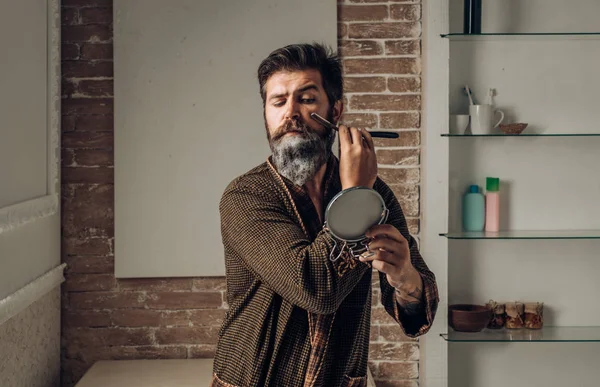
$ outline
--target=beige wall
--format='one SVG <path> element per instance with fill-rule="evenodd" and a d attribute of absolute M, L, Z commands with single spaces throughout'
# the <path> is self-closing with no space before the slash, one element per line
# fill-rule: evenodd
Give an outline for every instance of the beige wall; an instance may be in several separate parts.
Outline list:
<path fill-rule="evenodd" d="M 58 1 L 23 0 L 4 4 L 0 17 L 0 45 L 3 51 L 0 66 L 0 134 L 0 255 L 0 386 L 20 386 L 53 387 L 59 384 L 60 322 L 60 267 L 52 282 L 36 280 L 60 265 L 60 220 L 58 199 L 59 105 L 59 15 Z"/>

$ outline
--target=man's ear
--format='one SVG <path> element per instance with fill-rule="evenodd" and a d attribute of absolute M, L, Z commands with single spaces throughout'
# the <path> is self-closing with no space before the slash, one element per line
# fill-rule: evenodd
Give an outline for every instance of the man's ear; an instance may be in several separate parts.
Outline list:
<path fill-rule="evenodd" d="M 337 125 L 340 118 L 343 112 L 343 100 L 340 99 L 334 103 L 333 112 L 333 116 L 334 124 Z"/>

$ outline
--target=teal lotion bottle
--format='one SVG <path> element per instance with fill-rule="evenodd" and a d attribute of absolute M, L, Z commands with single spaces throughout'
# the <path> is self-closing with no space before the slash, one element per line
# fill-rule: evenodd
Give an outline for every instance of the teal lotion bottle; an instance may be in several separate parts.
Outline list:
<path fill-rule="evenodd" d="M 462 215 L 464 231 L 483 231 L 485 223 L 485 199 L 483 194 L 479 190 L 479 186 L 475 185 L 471 185 L 468 192 L 463 196 Z"/>

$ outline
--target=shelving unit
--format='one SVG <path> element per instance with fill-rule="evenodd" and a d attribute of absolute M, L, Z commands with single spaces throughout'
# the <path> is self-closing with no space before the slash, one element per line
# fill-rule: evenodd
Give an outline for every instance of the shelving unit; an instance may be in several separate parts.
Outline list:
<path fill-rule="evenodd" d="M 461 23 L 456 21 L 458 1 L 434 0 L 425 13 L 432 21 L 426 32 L 436 36 L 426 38 L 429 69 L 426 74 L 429 85 L 426 95 L 426 128 L 436 132 L 426 136 L 427 195 L 433 195 L 434 199 L 426 199 L 425 213 L 438 218 L 426 224 L 425 236 L 439 238 L 428 250 L 444 254 L 442 283 L 447 294 L 447 305 L 461 303 L 485 304 L 489 299 L 500 301 L 544 302 L 544 329 L 486 330 L 477 333 L 457 332 L 446 326 L 434 334 L 442 349 L 426 344 L 427 374 L 425 385 L 438 387 L 486 387 L 543 385 L 547 387 L 578 386 L 597 386 L 600 382 L 600 368 L 594 365 L 600 352 L 600 309 L 597 305 L 600 240 L 600 112 L 595 95 L 600 86 L 597 74 L 600 50 L 600 21 L 591 26 L 570 21 L 576 12 L 585 16 L 600 13 L 600 3 L 588 1 L 585 10 L 568 6 L 558 0 L 525 0 L 518 2 L 484 2 L 495 14 L 484 16 L 484 33 L 473 35 L 451 32 L 462 29 Z M 499 128 L 492 134 L 449 134 L 446 114 L 467 114 L 468 102 L 461 89 L 466 83 L 471 87 L 477 100 L 482 103 L 488 88 L 497 89 L 493 104 L 507 114 L 504 123 L 526 122 L 530 125 L 519 135 L 503 134 Z M 460 225 L 460 205 L 463 193 L 470 184 L 484 186 L 486 176 L 499 177 L 501 182 L 501 232 L 462 232 Z M 501 9 L 511 6 L 521 8 L 521 13 L 504 11 L 505 20 L 493 26 L 489 23 L 499 17 Z M 439 358 L 445 361 L 444 378 L 432 371 L 432 363 L 439 367 Z M 510 26 L 512 31 L 524 28 L 524 32 L 504 32 L 497 26 Z M 553 28 L 569 29 L 573 32 L 554 32 Z"/>
<path fill-rule="evenodd" d="M 443 137 L 472 138 L 475 137 L 600 137 L 600 133 L 532 133 L 510 134 L 499 133 L 487 134 L 464 134 L 444 133 L 440 135 Z"/>
<path fill-rule="evenodd" d="M 511 231 L 487 232 L 483 231 L 479 232 L 457 232 L 441 233 L 438 235 L 451 239 L 460 239 L 464 240 L 475 239 L 600 239 L 600 230 L 509 230 Z"/>
<path fill-rule="evenodd" d="M 563 342 L 600 342 L 600 327 L 544 327 L 543 329 L 537 330 L 520 329 L 516 330 L 503 329 L 495 330 L 487 329 L 481 332 L 472 333 L 468 332 L 452 332 L 440 335 L 443 339 L 449 342 L 554 342 L 558 343 Z"/>

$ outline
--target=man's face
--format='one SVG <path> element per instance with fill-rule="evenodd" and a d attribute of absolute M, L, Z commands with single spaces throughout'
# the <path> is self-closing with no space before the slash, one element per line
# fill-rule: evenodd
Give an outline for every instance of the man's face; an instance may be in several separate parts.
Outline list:
<path fill-rule="evenodd" d="M 278 141 L 283 135 L 296 136 L 301 134 L 295 131 L 286 131 L 285 126 L 295 121 L 306 126 L 306 129 L 323 136 L 327 133 L 326 129 L 311 118 L 310 113 L 314 112 L 330 120 L 338 121 L 340 113 L 339 103 L 335 106 L 334 111 L 330 112 L 328 99 L 322 84 L 321 74 L 318 70 L 310 69 L 299 71 L 274 73 L 266 82 L 265 120 L 269 141 Z"/>
<path fill-rule="evenodd" d="M 341 113 L 342 104 L 339 100 L 331 107 L 322 84 L 321 73 L 317 70 L 304 70 L 300 71 L 274 73 L 266 82 L 266 95 L 264 116 L 269 144 L 273 154 L 273 161 L 279 172 L 297 184 L 302 185 L 314 176 L 321 166 L 326 162 L 331 150 L 335 134 L 331 129 L 325 128 L 311 118 L 310 114 L 314 112 L 334 123 L 338 120 Z"/>

